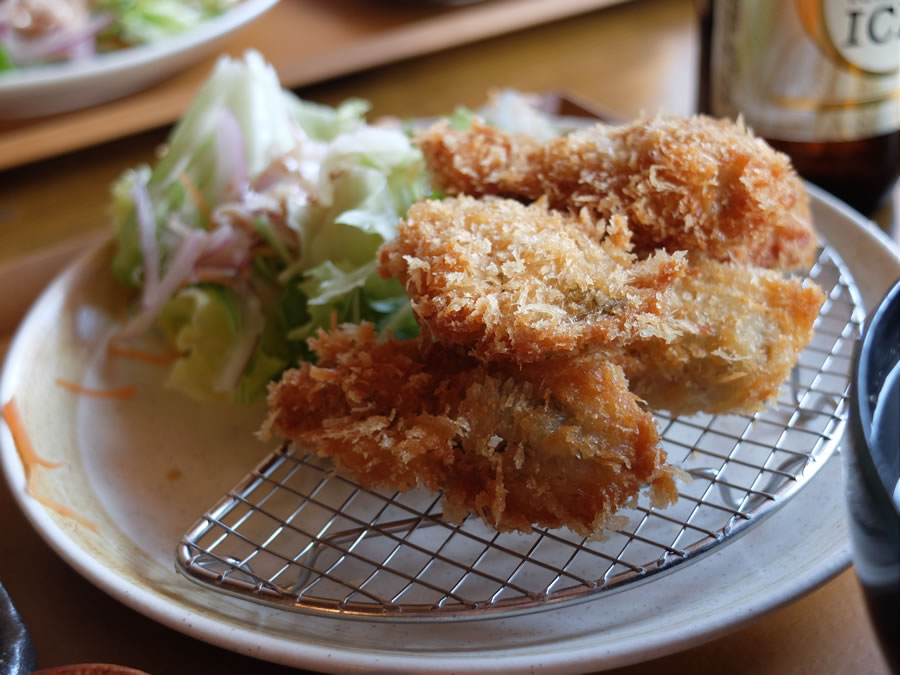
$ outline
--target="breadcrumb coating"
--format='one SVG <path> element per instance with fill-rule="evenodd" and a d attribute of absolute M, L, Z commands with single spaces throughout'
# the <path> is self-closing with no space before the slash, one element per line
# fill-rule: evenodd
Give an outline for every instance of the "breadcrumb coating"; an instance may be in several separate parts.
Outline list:
<path fill-rule="evenodd" d="M 628 232 L 624 217 L 615 215 L 602 244 L 587 231 L 596 227 L 592 222 L 549 209 L 542 200 L 526 206 L 509 199 L 463 197 L 421 201 L 411 207 L 394 240 L 382 246 L 378 255 L 382 277 L 397 277 L 406 289 L 418 322 L 443 344 L 463 346 L 483 360 L 506 359 L 526 363 L 559 353 L 579 351 L 588 345 L 601 347 L 627 343 L 639 336 L 672 338 L 670 322 L 666 319 L 665 290 L 686 270 L 684 255 L 660 252 L 640 262 L 627 253 Z"/>
<path fill-rule="evenodd" d="M 806 269 L 811 265 L 816 246 L 806 190 L 786 155 L 778 152 L 740 124 L 703 116 L 682 117 L 661 115 L 620 126 L 599 124 L 541 143 L 525 136 L 513 136 L 475 121 L 469 131 L 454 130 L 443 120 L 415 137 L 438 187 L 447 194 L 496 195 L 534 200 L 545 196 L 552 207 L 565 210 L 590 209 L 596 220 L 605 221 L 615 214 L 625 214 L 633 231 L 636 252 L 644 256 L 661 247 L 671 252 L 686 250 L 690 255 L 784 270 Z"/>
<path fill-rule="evenodd" d="M 825 299 L 824 292 L 816 285 L 805 285 L 796 279 L 785 279 L 778 272 L 742 265 L 705 261 L 690 268 L 686 275 L 676 281 L 670 293 L 670 312 L 681 335 L 668 342 L 656 338 L 638 339 L 610 358 L 624 368 L 631 390 L 653 408 L 668 410 L 675 414 L 712 413 L 751 413 L 762 409 L 766 403 L 774 401 L 781 385 L 789 375 L 800 353 L 812 338 L 815 320 Z"/>
<path fill-rule="evenodd" d="M 649 484 L 653 505 L 664 506 L 676 501 L 675 470 L 666 465 L 653 417 L 642 409 L 618 366 L 595 356 L 546 360 L 520 368 L 484 363 L 425 339 L 377 341 L 371 324 L 340 326 L 309 341 L 319 360 L 287 372 L 279 383 L 272 385 L 269 396 L 270 427 L 298 445 L 329 458 L 363 487 L 402 490 L 421 487 L 443 492 L 444 517 L 457 522 L 472 512 L 499 531 L 529 531 L 533 525 L 551 528 L 566 526 L 580 535 L 595 536 L 614 523 L 614 512 L 635 500 L 642 486 Z"/>
<path fill-rule="evenodd" d="M 444 517 L 458 521 L 473 513 L 501 532 L 563 527 L 593 537 L 616 525 L 616 510 L 633 503 L 644 485 L 657 508 L 675 502 L 677 469 L 668 465 L 649 406 L 678 414 L 754 412 L 773 400 L 809 340 L 825 295 L 818 287 L 783 277 L 783 271 L 808 268 L 817 246 L 804 187 L 786 158 L 738 124 L 699 116 L 688 118 L 657 116 L 621 126 L 596 125 L 544 143 L 474 122 L 470 131 L 455 131 L 442 122 L 416 136 L 438 187 L 451 197 L 414 203 L 393 239 L 378 250 L 379 274 L 402 281 L 423 334 L 418 339 L 378 341 L 372 324 L 338 326 L 309 340 L 318 361 L 302 363 L 269 388 L 269 427 L 298 446 L 328 458 L 363 487 L 404 491 L 418 487 L 442 492 Z"/>

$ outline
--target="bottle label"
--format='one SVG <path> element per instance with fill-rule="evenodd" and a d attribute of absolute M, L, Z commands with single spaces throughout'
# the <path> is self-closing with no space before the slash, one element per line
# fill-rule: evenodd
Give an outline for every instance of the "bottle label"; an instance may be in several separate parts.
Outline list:
<path fill-rule="evenodd" d="M 710 104 L 713 115 L 735 118 L 740 114 L 756 134 L 773 139 L 796 141 L 848 141 L 890 133 L 900 128 L 900 0 L 716 0 L 711 48 Z"/>

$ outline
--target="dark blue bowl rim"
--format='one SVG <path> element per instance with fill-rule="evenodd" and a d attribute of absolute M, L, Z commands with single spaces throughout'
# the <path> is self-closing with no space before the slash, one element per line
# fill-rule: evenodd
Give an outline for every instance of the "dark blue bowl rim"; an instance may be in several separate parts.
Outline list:
<path fill-rule="evenodd" d="M 878 492 L 878 501 L 887 509 L 897 511 L 891 497 L 898 477 L 887 475 L 885 453 L 890 451 L 886 448 L 873 446 L 871 442 L 872 435 L 873 407 L 887 375 L 896 365 L 900 356 L 900 279 L 897 279 L 872 311 L 866 321 L 856 347 L 853 359 L 853 374 L 850 387 L 850 427 L 853 448 L 861 478 Z M 893 451 L 900 452 L 900 448 Z"/>

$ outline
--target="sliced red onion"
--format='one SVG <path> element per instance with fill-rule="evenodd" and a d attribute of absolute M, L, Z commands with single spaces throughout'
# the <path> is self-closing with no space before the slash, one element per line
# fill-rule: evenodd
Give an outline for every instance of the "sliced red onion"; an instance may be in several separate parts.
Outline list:
<path fill-rule="evenodd" d="M 168 229 L 179 239 L 185 238 L 193 232 L 198 232 L 197 228 L 190 227 L 185 224 L 175 216 L 169 218 Z"/>
<path fill-rule="evenodd" d="M 253 181 L 250 187 L 253 191 L 263 192 L 271 188 L 283 180 L 286 174 L 273 162 Z"/>
<path fill-rule="evenodd" d="M 207 234 L 202 231 L 192 231 L 180 244 L 173 258 L 155 291 L 155 297 L 150 297 L 150 304 L 161 306 L 177 289 L 189 275 L 195 264 L 204 251 L 207 243 Z"/>
<path fill-rule="evenodd" d="M 228 252 L 234 247 L 237 236 L 234 228 L 230 225 L 223 225 L 210 232 L 208 236 L 206 250 L 201 258 L 201 262 L 205 262 L 209 260 L 218 258 L 222 252 Z"/>
<path fill-rule="evenodd" d="M 236 117 L 229 108 L 224 108 L 219 118 L 216 130 L 216 142 L 220 171 L 227 181 L 224 187 L 224 197 L 239 198 L 248 188 L 249 183 L 248 170 L 243 135 Z"/>
<path fill-rule="evenodd" d="M 205 249 L 207 238 L 206 233 L 201 231 L 191 231 L 180 243 L 166 272 L 153 291 L 149 293 L 145 285 L 142 301 L 142 310 L 129 321 L 119 334 L 119 338 L 130 338 L 141 334 L 148 329 L 167 300 L 190 275 L 197 260 Z"/>
<path fill-rule="evenodd" d="M 236 229 L 229 225 L 223 225 L 209 234 L 207 249 L 198 261 L 198 264 L 233 268 L 234 269 L 242 267 L 251 256 L 250 249 L 255 240 L 248 233 L 241 229 Z"/>
<path fill-rule="evenodd" d="M 44 61 L 63 56 L 75 49 L 82 43 L 93 43 L 97 35 L 114 21 L 113 15 L 106 13 L 100 13 L 90 17 L 87 22 L 76 28 L 65 30 L 56 30 L 44 36 L 25 40 L 19 39 L 8 43 L 12 59 L 17 63 L 26 64 Z"/>
<path fill-rule="evenodd" d="M 142 253 L 144 274 L 143 285 L 144 298 L 155 295 L 159 279 L 160 255 L 156 232 L 155 218 L 150 196 L 145 185 L 140 179 L 136 179 L 132 187 L 132 197 L 135 207 L 135 213 Z"/>
<path fill-rule="evenodd" d="M 251 184 L 251 189 L 257 192 L 264 192 L 270 189 L 275 185 L 284 180 L 289 178 L 293 180 L 300 178 L 300 165 L 299 160 L 295 155 L 297 147 L 273 159 L 265 169 L 255 178 Z"/>
<path fill-rule="evenodd" d="M 97 52 L 95 39 L 87 39 L 77 43 L 65 52 L 66 59 L 70 61 L 85 61 L 95 56 Z"/>

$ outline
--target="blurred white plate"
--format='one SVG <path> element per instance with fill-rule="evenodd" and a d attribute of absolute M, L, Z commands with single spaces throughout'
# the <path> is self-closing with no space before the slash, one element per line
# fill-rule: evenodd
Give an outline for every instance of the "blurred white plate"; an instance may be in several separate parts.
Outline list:
<path fill-rule="evenodd" d="M 693 646 L 733 630 L 805 594 L 846 568 L 849 558 L 840 457 L 833 457 L 791 501 L 737 540 L 693 564 L 639 586 L 575 606 L 510 618 L 450 623 L 395 624 L 300 616 L 203 589 L 174 571 L 175 544 L 190 525 L 271 450 L 250 435 L 263 417 L 260 409 L 195 404 L 162 388 L 160 368 L 103 357 L 102 338 L 124 305 L 123 294 L 110 277 L 108 247 L 91 252 L 54 281 L 29 312 L 11 346 L 0 382 L 0 403 L 14 396 L 39 455 L 66 464 L 56 469 L 36 469 L 36 489 L 96 524 L 97 532 L 45 508 L 26 494 L 23 468 L 6 425 L 0 426 L 0 465 L 16 499 L 39 534 L 79 573 L 118 600 L 164 625 L 234 651 L 293 666 L 329 672 L 536 673 L 586 672 L 646 660 Z M 865 307 L 871 307 L 900 272 L 900 258 L 873 225 L 827 194 L 813 188 L 813 212 L 818 229 L 842 255 L 861 290 Z M 54 384 L 57 377 L 108 387 L 139 382 L 139 394 L 128 400 L 100 400 L 71 394 Z"/>
<path fill-rule="evenodd" d="M 127 48 L 103 54 L 86 61 L 57 63 L 31 67 L 0 75 L 0 119 L 25 118 L 72 110 L 100 103 L 136 92 L 197 61 L 213 52 L 226 36 L 255 19 L 276 4 L 277 0 L 245 0 L 240 4 L 188 31 L 155 43 Z"/>

